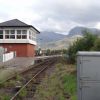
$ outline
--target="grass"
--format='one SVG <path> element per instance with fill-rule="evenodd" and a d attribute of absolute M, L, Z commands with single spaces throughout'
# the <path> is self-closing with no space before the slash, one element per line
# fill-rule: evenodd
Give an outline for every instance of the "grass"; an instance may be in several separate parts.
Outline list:
<path fill-rule="evenodd" d="M 25 97 L 27 95 L 27 91 L 25 87 L 19 94 L 19 98 Z"/>
<path fill-rule="evenodd" d="M 4 93 L 1 97 L 0 95 L 0 100 L 10 100 L 11 97 L 8 95 L 4 95 Z"/>
<path fill-rule="evenodd" d="M 8 78 L 15 73 L 15 70 L 13 69 L 1 69 L 0 72 L 0 82 L 2 82 Z"/>
<path fill-rule="evenodd" d="M 22 77 L 18 75 L 18 74 L 13 68 L 11 69 L 7 68 L 9 69 L 0 69 L 0 88 L 5 87 L 10 87 L 15 86 L 16 82 L 16 81 L 20 81 L 22 78 Z M 15 79 L 17 80 L 12 80 L 5 82 L 4 81 L 13 75 L 16 74 L 16 75 Z"/>
<path fill-rule="evenodd" d="M 71 96 L 71 100 L 77 100 L 77 98 L 76 94 Z"/>
<path fill-rule="evenodd" d="M 55 70 L 51 75 L 47 75 L 43 81 L 37 89 L 35 96 L 35 99 L 38 100 L 67 100 L 67 98 L 70 98 L 70 100 L 77 100 L 76 93 L 76 77 L 75 64 L 74 66 L 72 65 L 66 65 L 62 60 L 61 63 L 57 64 Z"/>
<path fill-rule="evenodd" d="M 64 76 L 62 80 L 63 80 L 64 91 L 68 93 L 70 93 L 70 95 L 73 95 L 75 93 L 76 89 L 76 77 L 73 75 L 69 75 L 71 74 L 67 75 L 68 74 L 65 75 Z"/>
<path fill-rule="evenodd" d="M 64 81 L 63 83 L 64 91 L 65 93 L 69 93 L 69 94 L 71 98 L 71 100 L 77 100 L 76 97 L 76 77 L 74 75 L 68 74 L 70 75 L 65 75 L 64 78 L 65 83 Z"/>
<path fill-rule="evenodd" d="M 18 81 L 22 80 L 22 77 L 17 73 L 15 77 L 16 81 Z"/>

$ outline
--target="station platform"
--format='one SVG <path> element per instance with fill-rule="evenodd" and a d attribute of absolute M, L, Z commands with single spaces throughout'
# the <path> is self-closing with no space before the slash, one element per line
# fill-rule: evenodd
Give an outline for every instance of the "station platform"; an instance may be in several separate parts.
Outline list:
<path fill-rule="evenodd" d="M 0 62 L 0 67 L 9 68 L 13 67 L 14 68 L 15 67 L 19 69 L 29 67 L 27 66 L 34 65 L 35 61 L 41 60 L 44 59 L 52 58 L 62 56 L 60 55 L 54 55 L 52 56 L 45 56 L 31 57 L 17 57 L 6 62 Z"/>

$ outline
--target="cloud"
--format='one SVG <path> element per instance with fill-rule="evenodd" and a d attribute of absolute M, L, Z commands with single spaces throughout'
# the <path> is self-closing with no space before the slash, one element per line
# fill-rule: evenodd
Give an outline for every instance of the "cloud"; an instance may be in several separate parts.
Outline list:
<path fill-rule="evenodd" d="M 3 21 L 15 18 L 17 18 L 29 24 L 31 24 L 37 28 L 42 31 L 47 31 L 45 30 L 52 31 L 66 33 L 72 28 L 78 25 L 89 27 L 97 27 L 98 29 L 98 23 L 100 23 L 100 1 L 98 0 L 0 0 L 0 21 Z"/>

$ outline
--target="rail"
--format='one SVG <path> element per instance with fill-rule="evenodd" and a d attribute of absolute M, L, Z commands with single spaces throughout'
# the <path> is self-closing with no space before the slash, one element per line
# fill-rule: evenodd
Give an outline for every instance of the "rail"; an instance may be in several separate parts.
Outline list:
<path fill-rule="evenodd" d="M 18 75 L 25 73 L 25 72 L 34 68 L 41 65 L 42 64 L 43 64 L 49 60 L 51 59 L 47 59 L 46 61 L 41 62 L 38 64 L 29 66 L 29 67 L 22 71 L 18 73 L 17 74 L 20 74 Z M 11 74 L 13 75 L 9 77 L 1 82 L 0 83 L 1 84 L 8 81 L 9 80 L 15 77 L 16 76 L 16 73 L 13 73 L 15 74 Z"/>
<path fill-rule="evenodd" d="M 31 82 L 39 75 L 44 71 L 50 66 L 50 64 L 51 64 L 56 60 L 50 60 L 46 62 L 50 62 L 49 63 L 48 65 L 44 66 L 40 66 L 42 67 L 41 70 L 40 70 L 34 75 L 33 76 L 21 89 L 17 92 L 15 94 L 10 100 L 15 100 L 15 99 L 22 90 L 29 84 L 31 83 L 29 82 Z"/>

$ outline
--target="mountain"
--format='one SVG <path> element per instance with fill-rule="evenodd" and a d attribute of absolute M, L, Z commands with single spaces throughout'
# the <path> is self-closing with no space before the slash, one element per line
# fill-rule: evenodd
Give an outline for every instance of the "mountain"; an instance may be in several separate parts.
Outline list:
<path fill-rule="evenodd" d="M 76 38 L 70 37 L 72 38 L 67 37 L 61 40 L 59 40 L 55 42 L 51 42 L 43 44 L 41 46 L 42 49 L 52 49 L 50 50 L 54 49 L 52 50 L 59 49 L 64 49 L 68 48 L 69 45 L 72 44 L 75 39 Z"/>
<path fill-rule="evenodd" d="M 38 43 L 40 43 L 40 47 L 43 49 L 65 49 L 69 47 L 69 45 L 70 45 L 76 40 L 78 39 L 76 38 L 81 38 L 83 36 L 85 29 L 88 33 L 89 32 L 93 34 L 96 34 L 100 36 L 100 30 L 95 28 L 80 27 L 74 27 L 74 28 L 70 30 L 68 35 L 64 35 L 52 32 L 42 32 L 38 35 L 37 39 L 38 37 Z"/>
<path fill-rule="evenodd" d="M 84 30 L 85 31 L 89 32 L 93 34 L 100 35 L 100 30 L 95 28 L 91 28 L 83 27 L 74 27 L 74 28 L 70 30 L 68 36 L 70 37 L 76 35 L 83 35 L 84 34 Z"/>
<path fill-rule="evenodd" d="M 41 32 L 41 33 L 37 35 L 37 42 L 41 44 L 52 42 L 54 42 L 65 38 L 67 35 L 59 34 L 54 32 L 50 32 L 44 31 L 45 32 Z"/>
<path fill-rule="evenodd" d="M 41 48 L 44 49 L 49 49 L 53 50 L 62 49 L 67 49 L 69 46 L 70 45 L 79 38 L 82 38 L 82 36 L 76 35 L 75 36 L 69 37 L 67 37 L 61 40 L 55 41 L 57 42 L 52 42 L 41 44 Z"/>

